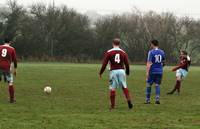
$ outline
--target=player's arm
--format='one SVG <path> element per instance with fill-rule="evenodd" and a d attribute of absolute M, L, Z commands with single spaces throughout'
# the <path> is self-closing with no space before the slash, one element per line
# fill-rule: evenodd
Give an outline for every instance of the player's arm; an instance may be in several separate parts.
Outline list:
<path fill-rule="evenodd" d="M 148 55 L 146 67 L 146 78 L 147 80 L 149 76 L 149 72 L 152 64 L 152 55 L 150 51 L 148 54 Z"/>
<path fill-rule="evenodd" d="M 12 61 L 14 65 L 14 75 L 16 76 L 17 62 L 17 56 L 16 55 L 15 48 L 12 53 Z"/>
<path fill-rule="evenodd" d="M 163 57 L 162 62 L 163 68 L 165 65 L 165 57 L 166 59 L 165 54 L 163 51 Z"/>
<path fill-rule="evenodd" d="M 187 64 L 187 60 L 184 60 L 182 63 L 176 66 L 171 70 L 174 71 L 175 71 L 186 66 Z"/>
<path fill-rule="evenodd" d="M 126 71 L 126 75 L 129 75 L 130 73 L 130 69 L 129 65 L 128 56 L 126 53 L 125 56 L 124 60 Z"/>
<path fill-rule="evenodd" d="M 152 62 L 148 61 L 146 65 L 146 79 L 148 79 L 149 75 L 150 67 L 151 69 Z"/>
<path fill-rule="evenodd" d="M 187 59 L 187 60 L 189 67 L 191 64 L 191 58 L 188 54 Z"/>
<path fill-rule="evenodd" d="M 105 52 L 104 57 L 101 69 L 99 73 L 100 79 L 102 75 L 105 70 L 109 60 L 108 53 L 106 53 Z"/>

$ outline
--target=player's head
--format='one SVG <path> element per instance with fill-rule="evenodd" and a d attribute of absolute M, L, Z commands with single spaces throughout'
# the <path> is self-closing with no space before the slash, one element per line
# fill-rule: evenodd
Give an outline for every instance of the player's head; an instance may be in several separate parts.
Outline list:
<path fill-rule="evenodd" d="M 154 40 L 156 39 L 153 40 L 150 42 L 151 46 L 151 48 L 159 47 L 159 43 L 158 40 Z"/>
<path fill-rule="evenodd" d="M 121 42 L 119 38 L 117 38 L 113 39 L 113 43 L 112 41 L 113 46 L 120 46 L 120 42 Z"/>
<path fill-rule="evenodd" d="M 188 55 L 187 51 L 184 50 L 180 50 L 180 54 L 186 56 Z"/>
<path fill-rule="evenodd" d="M 4 41 L 5 44 L 11 44 L 11 40 L 9 38 L 5 38 Z"/>

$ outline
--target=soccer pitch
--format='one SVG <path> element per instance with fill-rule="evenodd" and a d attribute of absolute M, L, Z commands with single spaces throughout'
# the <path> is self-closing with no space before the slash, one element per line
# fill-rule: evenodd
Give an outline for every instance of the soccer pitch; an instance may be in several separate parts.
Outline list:
<path fill-rule="evenodd" d="M 131 75 L 127 78 L 131 96 L 134 96 L 134 101 L 135 105 L 134 109 L 130 110 L 128 108 L 123 95 L 121 89 L 117 90 L 117 96 L 116 101 L 117 105 L 115 110 L 109 112 L 108 85 L 108 70 L 104 75 L 102 81 L 98 77 L 98 73 L 101 65 L 85 64 L 75 64 L 53 63 L 21 63 L 18 70 L 17 79 L 15 80 L 17 104 L 12 104 L 8 103 L 7 92 L 7 85 L 1 82 L 0 91 L 0 129 L 200 129 L 200 78 L 200 67 L 192 67 L 188 76 L 183 83 L 180 96 L 175 94 L 170 96 L 166 95 L 166 92 L 170 90 L 174 86 L 175 80 L 175 74 L 170 71 L 171 67 L 165 67 L 165 72 L 162 86 L 161 87 L 161 105 L 154 105 L 154 87 L 153 89 L 152 104 L 148 105 L 143 104 L 145 99 L 145 66 L 131 66 Z M 43 93 L 43 88 L 48 85 L 52 87 L 52 95 L 47 95 Z"/>

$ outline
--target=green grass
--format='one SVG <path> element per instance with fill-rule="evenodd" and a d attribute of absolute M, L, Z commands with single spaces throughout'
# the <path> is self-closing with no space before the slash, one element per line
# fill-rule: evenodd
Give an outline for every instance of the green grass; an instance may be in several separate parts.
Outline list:
<path fill-rule="evenodd" d="M 82 64 L 74 64 L 36 63 L 24 63 L 19 65 L 18 73 L 16 81 L 16 90 L 17 104 L 12 104 L 8 103 L 7 87 L 5 83 L 1 83 L 0 90 L 0 129 L 200 129 L 200 78 L 200 67 L 195 67 L 191 68 L 189 75 L 183 82 L 182 91 L 180 96 L 177 95 L 167 96 L 166 92 L 170 90 L 174 84 L 175 74 L 170 71 L 170 67 L 166 67 L 163 82 L 161 89 L 161 105 L 157 105 L 153 104 L 149 105 L 144 105 L 145 95 L 145 70 L 144 66 L 131 66 L 131 76 L 128 77 L 128 85 L 132 96 L 134 96 L 135 108 L 132 110 L 128 110 L 124 97 L 120 88 L 117 92 L 117 108 L 111 112 L 108 109 L 109 105 L 108 92 L 108 72 L 105 73 L 103 79 L 99 81 L 98 72 L 100 65 Z M 50 85 L 52 88 L 52 95 L 46 95 L 42 92 L 45 85 Z M 154 88 L 153 90 L 152 103 L 154 102 Z"/>

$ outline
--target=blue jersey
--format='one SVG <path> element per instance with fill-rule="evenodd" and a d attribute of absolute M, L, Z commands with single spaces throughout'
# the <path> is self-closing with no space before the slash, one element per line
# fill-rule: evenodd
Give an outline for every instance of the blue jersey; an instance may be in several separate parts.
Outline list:
<path fill-rule="evenodd" d="M 163 72 L 163 63 L 165 59 L 165 54 L 163 50 L 157 48 L 155 49 L 150 50 L 148 54 L 148 58 L 147 61 L 152 63 L 152 65 L 151 65 L 149 73 L 152 74 L 162 74 Z"/>

